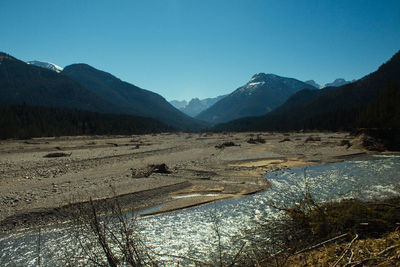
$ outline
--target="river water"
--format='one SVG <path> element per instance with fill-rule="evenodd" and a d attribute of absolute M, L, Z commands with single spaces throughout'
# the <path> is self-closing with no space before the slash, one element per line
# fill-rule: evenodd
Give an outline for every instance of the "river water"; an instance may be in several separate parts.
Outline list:
<path fill-rule="evenodd" d="M 378 199 L 400 195 L 400 156 L 391 155 L 349 160 L 344 162 L 311 166 L 306 168 L 297 168 L 269 173 L 265 175 L 272 185 L 267 191 L 246 197 L 226 200 L 178 211 L 153 216 L 143 217 L 136 221 L 137 229 L 147 246 L 154 252 L 158 254 L 187 256 L 198 259 L 207 260 L 214 255 L 217 239 L 216 225 L 221 236 L 221 244 L 228 249 L 233 247 L 233 240 L 240 240 L 243 232 L 257 219 L 279 216 L 279 212 L 267 205 L 272 202 L 278 205 L 287 204 L 304 194 L 306 188 L 310 191 L 314 199 L 320 202 L 345 198 L 357 198 L 365 200 Z M 0 266 L 36 266 L 38 251 L 38 231 L 27 231 L 0 236 Z M 73 244 L 70 227 L 65 226 L 60 228 L 42 229 L 40 253 L 42 266 L 53 266 L 62 265 L 60 258 L 65 256 L 65 250 Z M 83 253 L 80 249 L 76 248 L 75 254 Z M 81 259 L 80 264 L 86 265 L 85 259 Z M 160 258 L 165 260 L 169 258 L 165 256 Z"/>

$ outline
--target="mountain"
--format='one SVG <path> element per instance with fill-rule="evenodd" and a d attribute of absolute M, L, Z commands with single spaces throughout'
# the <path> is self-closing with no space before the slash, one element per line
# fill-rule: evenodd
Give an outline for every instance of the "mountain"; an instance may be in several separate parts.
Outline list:
<path fill-rule="evenodd" d="M 36 61 L 36 60 L 34 61 L 30 61 L 26 62 L 27 64 L 34 65 L 40 67 L 49 69 L 58 73 L 60 73 L 63 69 L 63 68 L 57 65 L 52 63 L 46 62 Z"/>
<path fill-rule="evenodd" d="M 227 95 L 223 95 L 213 98 L 204 98 L 206 99 L 193 98 L 188 102 L 184 100 L 183 101 L 173 100 L 169 102 L 175 107 L 179 109 L 179 110 L 192 117 L 194 117 L 214 104 L 226 96 Z"/>
<path fill-rule="evenodd" d="M 352 81 L 346 81 L 346 80 L 342 78 L 339 78 L 335 79 L 332 83 L 328 83 L 323 87 L 338 87 L 349 83 Z"/>
<path fill-rule="evenodd" d="M 123 109 L 124 113 L 154 118 L 162 122 L 181 129 L 197 130 L 203 128 L 206 124 L 190 117 L 184 114 L 175 108 L 162 97 L 159 95 L 150 91 L 142 89 L 129 83 L 122 81 L 116 77 L 106 72 L 94 68 L 86 64 L 74 64 L 65 67 L 61 74 L 67 76 L 113 104 Z"/>
<path fill-rule="evenodd" d="M 357 128 L 360 114 L 366 114 L 364 110 L 381 95 L 385 88 L 393 86 L 400 86 L 400 50 L 386 63 L 380 66 L 378 70 L 368 75 L 357 81 L 343 85 L 339 87 L 329 87 L 319 90 L 315 89 L 311 90 L 303 90 L 298 92 L 288 99 L 284 104 L 273 111 L 263 116 L 257 117 L 249 117 L 236 120 L 215 126 L 217 130 L 245 131 L 256 130 L 298 130 L 302 129 L 347 130 Z"/>
<path fill-rule="evenodd" d="M 222 99 L 206 110 L 200 113 L 196 118 L 216 124 L 217 123 L 225 122 L 242 117 L 262 115 L 272 110 L 282 104 L 293 94 L 300 90 L 308 88 L 311 89 L 315 87 L 295 79 L 277 76 L 279 75 L 259 73 L 253 76 L 249 82 Z"/>
<path fill-rule="evenodd" d="M 48 69 L 28 64 L 4 53 L 0 53 L 0 104 L 6 105 L 13 104 L 22 104 L 24 103 L 36 106 L 46 106 L 70 108 L 86 110 L 107 113 L 119 113 L 123 112 L 120 108 L 107 101 L 68 77 Z"/>
<path fill-rule="evenodd" d="M 321 89 L 322 88 L 321 85 L 320 85 L 313 80 L 309 80 L 304 82 L 306 83 L 313 86 L 314 87 L 318 89 Z"/>
<path fill-rule="evenodd" d="M 180 109 L 185 107 L 188 103 L 186 100 L 178 101 L 180 100 L 173 100 L 169 102 L 171 103 L 170 104 L 174 106 L 175 108 Z"/>
<path fill-rule="evenodd" d="M 327 83 L 323 86 L 322 86 L 314 81 L 315 80 L 309 80 L 304 82 L 312 86 L 318 89 L 321 89 L 327 87 L 338 87 L 352 82 L 350 81 L 346 81 L 345 79 L 341 78 L 337 78 L 331 83 Z"/>
<path fill-rule="evenodd" d="M 225 97 L 227 95 L 223 95 L 213 98 L 200 99 L 196 98 L 191 99 L 189 103 L 184 107 L 180 109 L 183 112 L 188 115 L 192 117 L 196 116 L 213 105 L 217 102 Z"/>

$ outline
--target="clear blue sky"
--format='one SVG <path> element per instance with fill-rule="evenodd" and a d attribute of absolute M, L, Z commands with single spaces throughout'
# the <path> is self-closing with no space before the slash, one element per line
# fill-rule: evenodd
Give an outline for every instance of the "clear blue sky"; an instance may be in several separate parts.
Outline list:
<path fill-rule="evenodd" d="M 261 72 L 271 73 L 303 80 L 313 79 L 322 85 L 336 78 L 357 79 L 373 71 L 400 49 L 400 0 L 331 0 L 276 0 L 272 1 L 246 0 L 229 0 L 225 1 L 211 0 L 172 0 L 112 1 L 56 0 L 40 1 L 0 0 L 0 50 L 23 60 L 37 60 L 53 62 L 63 67 L 73 63 L 86 63 L 136 85 L 160 94 L 169 100 L 212 97 L 231 92 L 248 81 L 253 74 Z"/>

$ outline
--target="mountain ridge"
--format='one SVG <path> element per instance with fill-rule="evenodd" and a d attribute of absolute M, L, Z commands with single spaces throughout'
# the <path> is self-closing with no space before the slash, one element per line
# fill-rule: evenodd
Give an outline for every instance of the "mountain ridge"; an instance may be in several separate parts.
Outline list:
<path fill-rule="evenodd" d="M 182 113 L 167 102 L 164 98 L 157 94 L 137 87 L 121 80 L 106 72 L 98 70 L 86 64 L 74 64 L 67 67 L 60 73 L 49 69 L 24 62 L 5 53 L 0 53 L 0 104 L 7 105 L 17 105 L 26 103 L 27 105 L 76 109 L 102 113 L 134 115 L 156 119 L 170 126 L 184 130 L 198 130 L 205 127 L 206 123 L 198 121 Z M 82 76 L 81 80 L 75 78 L 73 72 L 75 68 L 75 76 Z"/>
<path fill-rule="evenodd" d="M 63 68 L 53 63 L 48 62 L 44 62 L 35 60 L 33 61 L 29 61 L 25 63 L 32 65 L 33 65 L 44 68 L 52 70 L 58 73 L 60 73 L 63 69 Z"/>
<path fill-rule="evenodd" d="M 349 130 L 354 127 L 357 119 L 358 113 L 375 99 L 385 87 L 393 83 L 400 86 L 400 51 L 399 51 L 375 71 L 354 82 L 343 85 L 339 87 L 328 87 L 320 90 L 316 89 L 310 90 L 302 90 L 293 95 L 282 105 L 271 112 L 262 116 L 256 117 L 249 117 L 231 121 L 227 123 L 215 126 L 215 130 L 235 130 L 239 131 L 260 130 L 299 130 L 303 129 L 328 130 Z"/>
<path fill-rule="evenodd" d="M 252 76 L 249 82 L 235 90 L 233 92 L 217 102 L 209 108 L 199 114 L 196 118 L 216 124 L 217 123 L 224 122 L 238 118 L 253 115 L 261 115 L 270 111 L 280 105 L 294 93 L 305 88 L 315 88 L 310 85 L 293 78 L 282 77 L 274 74 L 259 73 Z"/>
<path fill-rule="evenodd" d="M 70 108 L 106 113 L 120 113 L 120 109 L 92 92 L 71 79 L 54 71 L 44 68 L 28 64 L 5 53 L 0 53 L 0 104 L 21 104 L 26 103 L 31 105 Z"/>
<path fill-rule="evenodd" d="M 192 98 L 189 102 L 185 100 L 181 101 L 175 100 L 170 101 L 171 104 L 178 109 L 184 113 L 192 117 L 196 116 L 223 98 L 228 95 L 220 95 L 220 96 L 208 98 L 200 99 L 196 97 L 197 98 Z"/>
<path fill-rule="evenodd" d="M 196 130 L 203 128 L 206 124 L 190 117 L 184 114 L 175 108 L 161 96 L 148 90 L 140 88 L 134 85 L 124 81 L 109 73 L 95 68 L 87 64 L 81 63 L 69 65 L 65 67 L 61 74 L 69 77 L 110 102 L 123 108 L 125 113 L 133 115 L 143 116 L 157 119 L 169 125 L 183 129 Z"/>

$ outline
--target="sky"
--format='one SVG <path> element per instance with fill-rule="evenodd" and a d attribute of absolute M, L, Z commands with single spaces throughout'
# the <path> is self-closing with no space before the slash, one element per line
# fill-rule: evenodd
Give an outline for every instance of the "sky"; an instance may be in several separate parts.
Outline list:
<path fill-rule="evenodd" d="M 194 97 L 205 98 L 229 93 L 248 82 L 253 75 L 261 72 L 299 79 L 303 81 L 313 79 L 322 85 L 340 77 L 349 80 L 358 79 L 375 70 L 400 49 L 400 0 L 394 0 L 272 0 L 144 0 L 140 1 L 132 0 L 34 0 L 0 0 L 0 50 L 24 61 L 36 60 L 52 62 L 63 67 L 75 63 L 86 63 L 96 68 L 110 73 L 123 80 L 159 94 L 168 99 L 189 100 Z"/>

